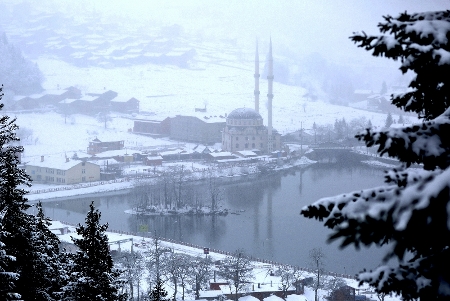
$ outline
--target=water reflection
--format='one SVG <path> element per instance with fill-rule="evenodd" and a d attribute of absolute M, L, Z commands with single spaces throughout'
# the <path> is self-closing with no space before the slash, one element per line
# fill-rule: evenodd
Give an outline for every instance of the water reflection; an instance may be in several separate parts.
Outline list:
<path fill-rule="evenodd" d="M 325 243 L 329 231 L 319 222 L 303 218 L 299 214 L 302 207 L 324 197 L 380 185 L 383 181 L 383 171 L 362 165 L 317 164 L 309 167 L 271 174 L 258 175 L 251 178 L 230 178 L 218 180 L 223 205 L 232 211 L 228 216 L 190 216 L 186 215 L 166 216 L 137 216 L 127 214 L 123 211 L 143 202 L 167 204 L 175 204 L 175 197 L 169 201 L 164 186 L 141 186 L 128 191 L 75 198 L 62 199 L 42 204 L 48 217 L 74 223 L 83 222 L 92 200 L 102 214 L 102 222 L 108 222 L 111 229 L 133 232 L 141 231 L 155 233 L 164 237 L 208 247 L 231 251 L 242 248 L 253 256 L 301 266 L 308 266 L 308 251 L 315 247 L 322 247 L 327 256 L 326 269 L 341 272 L 356 273 L 364 267 L 373 268 L 381 257 L 379 250 L 371 249 L 366 252 L 357 252 L 351 249 L 339 251 L 336 243 L 329 245 Z M 205 181 L 183 186 L 183 202 L 191 204 L 208 201 L 209 182 Z"/>

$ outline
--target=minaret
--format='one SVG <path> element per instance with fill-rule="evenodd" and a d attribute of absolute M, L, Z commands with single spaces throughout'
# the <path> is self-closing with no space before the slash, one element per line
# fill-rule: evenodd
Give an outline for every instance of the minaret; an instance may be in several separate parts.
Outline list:
<path fill-rule="evenodd" d="M 273 150 L 272 124 L 272 110 L 273 88 L 273 81 L 274 77 L 273 72 L 273 63 L 272 50 L 272 46 L 271 37 L 270 39 L 269 51 L 268 58 L 268 73 L 267 77 L 268 83 L 268 95 L 267 93 L 268 101 L 268 152 L 272 152 Z"/>
<path fill-rule="evenodd" d="M 255 80 L 255 88 L 254 92 L 255 104 L 255 111 L 259 113 L 259 97 L 260 93 L 259 88 L 259 80 L 260 76 L 259 71 L 259 59 L 258 46 L 258 42 L 256 39 L 256 43 L 255 62 L 255 72 L 254 76 Z"/>

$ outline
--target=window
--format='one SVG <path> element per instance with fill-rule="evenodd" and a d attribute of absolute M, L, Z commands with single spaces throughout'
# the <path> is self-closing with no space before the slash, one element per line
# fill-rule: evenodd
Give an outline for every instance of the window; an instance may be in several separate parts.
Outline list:
<path fill-rule="evenodd" d="M 40 180 L 38 181 L 42 180 L 42 176 L 41 175 L 37 175 L 37 180 Z"/>
<path fill-rule="evenodd" d="M 255 140 L 255 137 L 253 135 L 252 140 Z"/>
<path fill-rule="evenodd" d="M 239 148 L 239 144 L 236 144 L 236 148 Z"/>
<path fill-rule="evenodd" d="M 255 143 L 252 143 L 252 148 L 255 148 Z"/>
<path fill-rule="evenodd" d="M 245 137 L 245 140 L 248 141 L 250 139 L 247 137 Z"/>
<path fill-rule="evenodd" d="M 236 137 L 236 141 L 240 140 L 239 139 L 239 137 Z"/>
<path fill-rule="evenodd" d="M 85 174 L 86 173 L 85 169 L 82 169 L 82 174 Z"/>
<path fill-rule="evenodd" d="M 248 143 L 246 143 L 245 146 L 246 150 L 248 147 Z"/>
<path fill-rule="evenodd" d="M 84 182 L 86 181 L 86 177 L 83 176 L 82 179 L 83 183 Z"/>

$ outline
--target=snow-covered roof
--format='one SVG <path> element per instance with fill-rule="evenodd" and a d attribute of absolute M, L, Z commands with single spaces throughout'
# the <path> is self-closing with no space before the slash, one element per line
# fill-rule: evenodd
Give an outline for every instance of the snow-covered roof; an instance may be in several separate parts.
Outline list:
<path fill-rule="evenodd" d="M 243 296 L 238 299 L 240 301 L 259 301 L 259 299 L 253 296 L 249 295 L 245 296 Z"/>
<path fill-rule="evenodd" d="M 164 159 L 160 156 L 149 156 L 148 155 L 147 160 L 161 160 Z"/>
<path fill-rule="evenodd" d="M 249 108 L 240 108 L 233 110 L 228 116 L 227 118 L 230 119 L 262 119 L 262 116 L 257 112 L 253 109 Z"/>
<path fill-rule="evenodd" d="M 282 298 L 275 295 L 270 295 L 272 296 L 267 297 L 262 300 L 267 301 L 284 301 L 284 299 L 282 299 Z"/>
<path fill-rule="evenodd" d="M 112 165 L 120 163 L 120 162 L 113 158 L 109 158 L 109 159 L 89 160 L 89 162 L 90 162 L 97 165 L 101 166 Z"/>
<path fill-rule="evenodd" d="M 164 151 L 159 153 L 161 156 L 170 155 L 174 155 L 186 152 L 182 149 L 177 149 L 175 150 Z"/>
<path fill-rule="evenodd" d="M 231 152 L 218 152 L 216 153 L 210 153 L 209 155 L 215 158 L 225 157 L 234 156 Z"/>
<path fill-rule="evenodd" d="M 43 156 L 43 161 L 41 157 L 38 158 L 36 157 L 31 158 L 29 161 L 24 161 L 25 165 L 41 167 L 46 168 L 51 168 L 63 170 L 68 170 L 73 167 L 77 165 L 82 163 L 82 161 L 74 160 L 70 159 L 66 161 L 66 158 L 62 156 L 56 156 L 58 157 L 52 156 Z"/>
<path fill-rule="evenodd" d="M 95 154 L 95 157 L 104 158 L 118 156 L 126 156 L 124 155 L 132 156 L 133 153 L 141 153 L 140 151 L 136 151 L 136 150 L 131 151 L 126 149 L 123 149 L 119 150 L 111 150 Z"/>
<path fill-rule="evenodd" d="M 69 104 L 76 101 L 77 99 L 66 98 L 64 99 L 57 103 L 62 104 Z"/>
<path fill-rule="evenodd" d="M 292 294 L 291 295 L 287 295 L 286 300 L 287 301 L 308 301 L 306 297 L 304 295 L 300 295 Z"/>
<path fill-rule="evenodd" d="M 84 95 L 84 96 L 79 99 L 79 100 L 84 101 L 93 101 L 97 99 L 99 97 L 97 96 Z"/>
<path fill-rule="evenodd" d="M 125 103 L 132 99 L 136 99 L 133 97 L 127 97 L 119 96 L 111 100 L 111 102 L 116 102 Z"/>
<path fill-rule="evenodd" d="M 242 150 L 240 151 L 236 151 L 235 153 L 244 157 L 255 156 L 257 156 L 257 154 L 252 151 L 248 150 Z"/>

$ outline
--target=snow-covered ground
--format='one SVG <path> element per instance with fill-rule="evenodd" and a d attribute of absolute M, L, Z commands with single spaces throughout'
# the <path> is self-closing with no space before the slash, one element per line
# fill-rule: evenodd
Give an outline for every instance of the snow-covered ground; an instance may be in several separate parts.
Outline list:
<path fill-rule="evenodd" d="M 203 62 L 196 62 L 192 69 L 185 69 L 172 66 L 163 66 L 148 64 L 108 69 L 97 67 L 79 68 L 64 62 L 48 58 L 42 58 L 36 61 L 46 76 L 46 80 L 43 85 L 45 89 L 56 89 L 57 85 L 61 87 L 78 86 L 84 94 L 92 91 L 111 90 L 116 91 L 120 96 L 137 98 L 140 102 L 141 110 L 151 112 L 160 117 L 165 117 L 177 115 L 194 115 L 195 108 L 201 108 L 207 105 L 206 116 L 218 116 L 230 113 L 233 109 L 243 107 L 254 107 L 253 89 L 254 91 L 253 62 L 249 61 L 240 62 L 242 68 Z M 371 121 L 374 126 L 383 126 L 386 119 L 386 114 L 366 111 L 344 106 L 333 105 L 322 100 L 314 101 L 309 101 L 303 96 L 307 93 L 304 88 L 274 82 L 273 119 L 273 127 L 283 134 L 303 128 L 311 128 L 314 122 L 319 125 L 334 124 L 335 120 L 345 117 L 347 121 L 364 116 Z M 267 100 L 263 95 L 267 94 L 267 80 L 261 79 L 260 84 L 260 111 L 266 123 L 267 121 Z"/>
<path fill-rule="evenodd" d="M 255 291 L 278 291 L 280 286 L 281 278 L 278 276 L 270 276 L 270 271 L 276 271 L 278 266 L 267 262 L 253 261 L 253 274 L 254 278 L 251 282 L 256 285 L 249 284 L 248 289 L 250 293 L 255 287 Z M 125 233 L 121 233 L 107 232 L 111 250 L 122 251 L 145 252 L 152 244 L 152 238 L 135 236 Z M 76 238 L 80 238 L 76 233 L 74 225 L 66 225 L 54 220 L 49 228 L 57 234 L 60 240 L 68 243 L 72 243 L 72 237 Z M 187 254 L 191 256 L 204 256 L 203 247 L 187 244 L 183 245 L 168 241 L 161 241 L 161 247 L 169 248 L 177 252 Z M 359 289 L 359 294 L 364 294 L 372 300 L 377 300 L 376 294 L 372 293 L 369 288 L 364 286 L 360 287 L 355 279 L 343 278 L 348 285 Z M 288 298 L 288 301 L 295 301 L 314 300 L 314 291 L 309 287 L 305 287 L 305 294 L 300 296 L 294 294 Z M 228 256 L 226 253 L 210 250 L 209 255 L 213 261 L 222 260 Z M 319 290 L 320 301 L 330 293 L 325 290 Z M 394 301 L 401 300 L 397 297 L 385 296 L 385 301 Z M 278 297 L 272 296 L 265 299 L 265 301 L 282 301 Z M 306 279 L 315 275 L 305 270 L 303 275 Z M 186 300 L 193 300 L 195 296 L 191 293 L 186 295 Z M 173 288 L 167 284 L 166 288 L 170 294 L 173 293 Z M 66 226 L 68 231 L 62 235 L 59 229 L 65 228 Z M 240 298 L 240 301 L 249 301 L 248 296 Z M 145 282 L 144 280 L 142 290 L 146 291 Z M 261 288 L 257 288 L 257 283 L 261 284 Z M 120 247 L 118 243 L 113 243 L 121 240 Z M 203 292 L 203 295 L 208 295 L 208 292 Z M 129 239 L 133 239 L 130 241 L 122 242 Z M 209 292 L 216 294 L 218 292 Z"/>
<path fill-rule="evenodd" d="M 116 191 L 130 189 L 138 185 L 147 184 L 152 184 L 155 180 L 155 178 L 134 177 L 136 172 L 138 175 L 147 173 L 143 171 L 149 166 L 143 165 L 134 165 L 133 167 L 125 168 L 124 173 L 129 173 L 131 177 L 126 177 L 114 180 L 93 182 L 71 185 L 43 184 L 33 183 L 27 195 L 28 200 L 33 203 L 40 201 L 43 202 L 51 201 L 58 198 L 66 197 L 84 194 L 89 194 Z M 183 165 L 185 171 L 189 172 L 189 178 L 186 180 L 197 180 L 204 179 L 209 175 L 202 171 L 209 170 L 214 177 L 244 177 L 253 173 L 252 168 L 244 167 L 225 167 L 218 169 L 210 166 L 195 162 L 168 162 L 157 168 L 158 171 L 174 167 Z M 275 168 L 275 170 L 279 170 L 291 168 L 295 166 L 303 166 L 316 163 L 306 157 L 302 157 L 291 162 L 282 165 Z M 254 172 L 258 172 L 257 168 L 253 168 Z"/>

